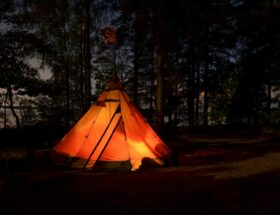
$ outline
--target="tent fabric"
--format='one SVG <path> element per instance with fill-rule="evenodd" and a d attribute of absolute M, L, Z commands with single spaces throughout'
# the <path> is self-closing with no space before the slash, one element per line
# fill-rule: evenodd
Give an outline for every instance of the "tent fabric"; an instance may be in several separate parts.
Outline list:
<path fill-rule="evenodd" d="M 99 96 L 97 100 L 86 113 L 62 139 L 54 148 L 55 153 L 76 159 L 73 166 L 80 167 L 92 168 L 97 161 L 119 162 L 120 161 L 130 161 L 132 168 L 137 170 L 141 165 L 143 159 L 152 159 L 159 164 L 163 164 L 164 159 L 170 154 L 170 150 L 158 136 L 144 118 L 138 109 L 131 101 L 118 80 L 114 80 L 109 82 L 105 91 Z"/>

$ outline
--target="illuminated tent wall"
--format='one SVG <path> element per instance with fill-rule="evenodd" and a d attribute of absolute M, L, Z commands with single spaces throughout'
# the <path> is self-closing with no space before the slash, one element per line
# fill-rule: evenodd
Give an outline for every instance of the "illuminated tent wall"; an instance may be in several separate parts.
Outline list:
<path fill-rule="evenodd" d="M 159 164 L 163 165 L 163 159 L 170 154 L 170 150 L 157 135 L 149 125 L 133 103 L 130 100 L 128 96 L 124 91 L 122 86 L 116 77 L 107 86 L 106 90 L 102 93 L 96 101 L 87 112 L 63 138 L 54 148 L 55 155 L 63 155 L 71 159 L 71 163 L 73 167 L 84 168 L 92 168 L 97 161 L 105 161 L 112 162 L 129 161 L 131 165 L 132 169 L 138 169 L 144 159 L 151 159 Z"/>

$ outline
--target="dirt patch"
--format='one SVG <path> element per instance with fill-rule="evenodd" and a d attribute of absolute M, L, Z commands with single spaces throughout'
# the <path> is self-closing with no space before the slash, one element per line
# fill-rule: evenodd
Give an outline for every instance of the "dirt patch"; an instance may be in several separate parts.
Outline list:
<path fill-rule="evenodd" d="M 221 214 L 231 215 L 235 214 L 274 215 L 279 214 L 280 208 L 279 202 L 280 196 L 280 147 L 278 142 L 267 139 L 249 139 L 243 138 L 235 139 L 215 137 L 210 142 L 209 137 L 200 137 L 196 139 L 192 137 L 182 142 L 175 142 L 170 145 L 174 153 L 175 162 L 166 167 L 158 168 L 145 168 L 141 171 L 131 172 L 107 172 L 77 171 L 55 168 L 40 160 L 41 156 L 36 157 L 37 162 L 16 172 L 12 170 L 9 176 L 2 174 L 4 183 L 0 198 L 1 214 L 49 214 L 53 213 L 70 214 L 96 213 L 109 214 L 189 214 Z"/>

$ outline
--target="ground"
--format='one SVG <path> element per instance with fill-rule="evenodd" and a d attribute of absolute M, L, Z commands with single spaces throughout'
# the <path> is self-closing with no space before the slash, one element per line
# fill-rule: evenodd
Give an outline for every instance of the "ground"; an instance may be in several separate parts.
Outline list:
<path fill-rule="evenodd" d="M 206 134 L 190 135 L 181 135 L 180 140 L 173 140 L 168 142 L 173 152 L 173 157 L 167 166 L 158 168 L 147 168 L 134 172 L 125 171 L 103 172 L 81 171 L 54 168 L 46 163 L 41 162 L 44 152 L 36 152 L 32 161 L 37 163 L 28 164 L 16 171 L 10 170 L 2 174 L 2 178 L 0 200 L 1 214 L 66 214 L 81 214 L 85 213 L 96 214 L 178 214 L 216 214 L 231 215 L 235 214 L 258 215 L 280 215 L 280 143 L 279 136 L 262 135 L 254 136 Z"/>

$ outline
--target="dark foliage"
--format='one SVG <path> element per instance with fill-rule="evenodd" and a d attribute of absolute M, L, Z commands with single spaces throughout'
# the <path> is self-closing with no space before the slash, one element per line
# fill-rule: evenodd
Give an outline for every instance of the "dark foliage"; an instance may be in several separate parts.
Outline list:
<path fill-rule="evenodd" d="M 116 73 L 120 78 L 131 97 L 152 124 L 162 131 L 187 126 L 191 128 L 230 124 L 258 126 L 277 124 L 280 119 L 279 101 L 280 71 L 279 1 L 262 0 L 258 1 L 231 1 L 227 0 L 211 1 L 184 0 L 170 1 L 134 1 L 130 0 L 108 1 L 82 1 L 78 0 L 46 1 L 29 0 L 27 1 L 1 1 L 0 8 L 1 29 L 0 40 L 0 88 L 2 109 L 0 114 L 4 127 L 8 127 L 7 110 L 12 112 L 18 127 L 37 123 L 54 124 L 60 127 L 70 127 L 77 121 L 104 88 L 107 81 Z M 18 108 L 36 109 L 33 120 L 18 112 Z M 113 33 L 109 43 L 104 40 L 104 29 L 110 29 Z M 46 65 L 52 79 L 45 80 L 40 78 Z M 36 68 L 28 63 L 28 59 L 34 59 L 40 65 Z M 20 95 L 35 99 L 21 101 Z"/>

